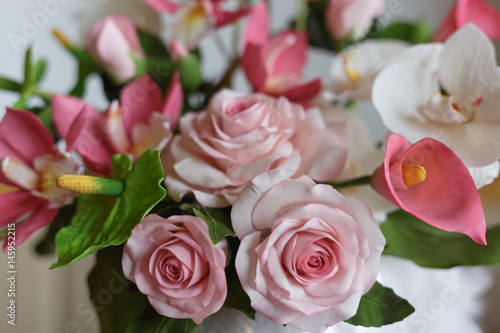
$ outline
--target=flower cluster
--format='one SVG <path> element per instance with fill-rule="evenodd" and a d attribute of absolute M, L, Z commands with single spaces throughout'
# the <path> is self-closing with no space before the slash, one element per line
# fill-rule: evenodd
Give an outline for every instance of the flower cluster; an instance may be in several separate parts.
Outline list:
<path fill-rule="evenodd" d="M 294 27 L 271 33 L 271 14 L 266 1 L 185 0 L 143 0 L 148 6 L 171 18 L 169 41 L 137 28 L 127 16 L 112 15 L 94 24 L 82 47 L 70 42 L 59 29 L 54 34 L 79 62 L 79 79 L 74 89 L 66 94 L 50 94 L 36 86 L 44 70 L 33 64 L 29 50 L 26 59 L 26 81 L 22 85 L 1 77 L 0 88 L 18 89 L 22 97 L 12 108 L 8 106 L 0 125 L 0 227 L 17 224 L 17 246 L 37 230 L 57 219 L 46 241 L 57 245 L 59 257 L 55 267 L 69 264 L 98 251 L 96 267 L 89 278 L 91 295 L 112 269 L 131 281 L 118 298 L 130 303 L 130 313 L 117 327 L 152 327 L 167 322 L 167 327 L 193 333 L 207 318 L 219 312 L 223 306 L 241 311 L 252 318 L 257 312 L 278 325 L 290 324 L 303 331 L 320 333 L 342 321 L 359 326 L 379 326 L 405 320 L 415 308 L 377 280 L 382 255 L 396 255 L 425 266 L 443 268 L 459 265 L 499 264 L 500 260 L 487 245 L 487 234 L 500 235 L 500 229 L 487 228 L 483 205 L 491 201 L 477 190 L 495 181 L 500 171 L 500 73 L 492 40 L 500 37 L 497 21 L 500 14 L 484 0 L 458 1 L 435 33 L 421 23 L 404 25 L 409 34 L 400 33 L 398 23 L 384 28 L 376 19 L 385 12 L 383 0 L 338 0 L 300 1 Z M 200 44 L 204 38 L 223 26 L 234 26 L 234 47 L 225 71 L 216 81 L 204 76 L 199 63 L 205 56 Z M 358 101 L 370 101 L 389 132 L 380 144 L 375 143 L 362 120 L 351 110 Z M 310 45 L 325 48 L 331 56 L 330 81 L 304 75 Z M 100 112 L 83 98 L 87 75 L 99 74 L 110 106 Z M 461 253 L 433 255 L 434 245 L 448 242 L 461 251 L 477 254 L 461 257 Z M 234 88 L 232 77 L 239 68 L 248 82 L 248 90 Z M 41 96 L 43 107 L 31 107 L 30 96 Z M 104 318 L 115 310 L 103 312 L 101 320 L 108 323 L 118 319 Z M 112 258 L 110 247 L 117 246 L 119 255 Z M 247 16 L 244 29 L 238 29 Z"/>

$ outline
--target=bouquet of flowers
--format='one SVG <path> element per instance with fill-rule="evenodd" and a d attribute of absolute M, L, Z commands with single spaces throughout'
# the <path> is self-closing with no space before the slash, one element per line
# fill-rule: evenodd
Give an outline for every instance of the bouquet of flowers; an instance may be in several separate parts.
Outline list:
<path fill-rule="evenodd" d="M 19 101 L 6 109 L 0 124 L 0 207 L 4 251 L 9 255 L 38 229 L 47 226 L 47 234 L 36 249 L 43 254 L 57 250 L 58 259 L 52 268 L 68 265 L 96 252 L 96 263 L 88 279 L 91 298 L 98 312 L 102 332 L 195 332 L 224 308 L 238 310 L 252 320 L 258 315 L 305 332 L 323 332 L 341 323 L 365 327 L 380 327 L 402 321 L 416 311 L 411 304 L 377 279 L 382 256 L 406 258 L 421 266 L 441 269 L 463 266 L 500 264 L 500 227 L 496 226 L 500 160 L 500 73 L 492 40 L 500 39 L 500 12 L 483 0 L 458 1 L 435 32 L 424 22 L 382 22 L 385 6 L 382 0 L 297 0 L 296 16 L 283 30 L 271 32 L 270 4 L 266 1 L 184 0 L 144 0 L 150 7 L 170 18 L 167 37 L 138 29 L 128 17 L 114 14 L 94 24 L 82 46 L 73 42 L 58 28 L 53 34 L 78 62 L 78 79 L 70 93 L 50 93 L 38 88 L 46 68 L 46 60 L 35 60 L 27 49 L 23 83 L 0 76 L 0 89 L 19 92 Z M 220 50 L 228 58 L 226 70 L 216 79 L 206 77 L 199 66 L 204 56 L 199 42 L 223 26 L 233 33 L 232 53 L 220 40 Z M 331 57 L 330 82 L 302 77 L 309 49 L 324 49 Z M 373 141 L 356 109 L 360 101 L 370 101 L 389 132 L 381 142 Z M 83 99 L 88 77 L 98 73 L 110 107 L 99 111 Z M 233 78 L 239 73 L 245 76 L 248 88 L 236 88 Z M 103 290 L 111 291 L 112 297 L 103 304 Z M 115 289 L 112 282 L 118 279 L 124 286 Z"/>

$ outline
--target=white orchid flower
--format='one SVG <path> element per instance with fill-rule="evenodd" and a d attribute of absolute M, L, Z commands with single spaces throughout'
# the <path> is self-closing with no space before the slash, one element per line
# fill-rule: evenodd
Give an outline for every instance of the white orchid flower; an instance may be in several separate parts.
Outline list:
<path fill-rule="evenodd" d="M 330 70 L 330 75 L 332 79 L 332 89 L 335 95 L 332 99 L 339 99 L 346 98 L 360 100 L 369 100 L 371 96 L 371 91 L 373 82 L 379 72 L 386 66 L 392 63 L 392 59 L 401 52 L 409 47 L 409 44 L 399 41 L 370 40 L 345 49 L 334 58 Z"/>
<path fill-rule="evenodd" d="M 472 25 L 467 25 L 451 36 L 438 51 L 438 47 L 428 47 L 427 59 L 421 46 L 421 59 L 426 59 L 426 66 L 420 62 L 401 61 L 384 69 L 374 81 L 372 100 L 384 123 L 393 132 L 403 135 L 411 142 L 415 142 L 423 138 L 428 137 L 439 140 L 448 146 L 459 156 L 466 166 L 475 168 L 489 166 L 500 158 L 500 132 L 497 128 L 500 124 L 500 70 L 497 66 L 494 45 L 479 29 Z M 438 52 L 437 63 L 432 60 Z"/>

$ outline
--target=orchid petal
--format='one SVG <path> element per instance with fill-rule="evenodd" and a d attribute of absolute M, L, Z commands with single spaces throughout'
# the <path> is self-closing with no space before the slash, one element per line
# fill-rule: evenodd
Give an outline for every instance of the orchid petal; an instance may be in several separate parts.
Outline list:
<path fill-rule="evenodd" d="M 0 160 L 8 156 L 16 157 L 31 168 L 34 158 L 40 155 L 50 154 L 54 154 L 54 142 L 53 137 L 37 116 L 32 113 L 27 111 L 14 109 L 7 107 L 7 111 L 0 124 Z"/>

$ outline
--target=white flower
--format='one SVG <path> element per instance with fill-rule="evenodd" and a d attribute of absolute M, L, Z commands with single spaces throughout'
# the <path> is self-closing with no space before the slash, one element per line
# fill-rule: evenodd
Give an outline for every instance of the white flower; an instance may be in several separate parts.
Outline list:
<path fill-rule="evenodd" d="M 334 98 L 346 98 L 364 100 L 370 99 L 372 86 L 374 80 L 378 73 L 386 66 L 391 64 L 392 58 L 407 48 L 409 44 L 398 41 L 371 40 L 350 47 L 344 50 L 334 58 L 330 70 L 330 75 L 333 81 L 332 86 L 333 91 L 339 95 Z"/>
<path fill-rule="evenodd" d="M 346 163 L 341 174 L 332 181 L 339 183 L 361 177 L 370 175 L 383 163 L 384 157 L 384 151 L 375 147 L 374 141 L 364 121 L 353 112 L 346 110 L 341 107 L 318 105 L 322 112 L 323 117 L 329 122 L 336 123 L 345 123 L 347 132 L 347 145 L 348 151 Z M 388 213 L 397 209 L 397 207 L 375 192 L 373 188 L 369 185 L 362 185 L 337 189 L 344 195 L 358 199 L 366 203 L 370 208 L 376 221 L 380 222 L 385 221 Z"/>
<path fill-rule="evenodd" d="M 500 158 L 500 113 L 498 109 L 500 102 L 500 71 L 496 64 L 494 46 L 481 31 L 472 25 L 467 25 L 451 36 L 438 51 L 438 46 L 428 47 L 426 64 L 403 61 L 387 67 L 381 72 L 374 82 L 372 100 L 384 123 L 391 131 L 405 136 L 411 143 L 426 137 L 434 138 L 441 141 L 452 149 L 468 167 L 481 167 L 490 165 Z M 436 64 L 432 59 L 439 53 Z M 424 51 L 420 59 L 426 59 Z"/>

